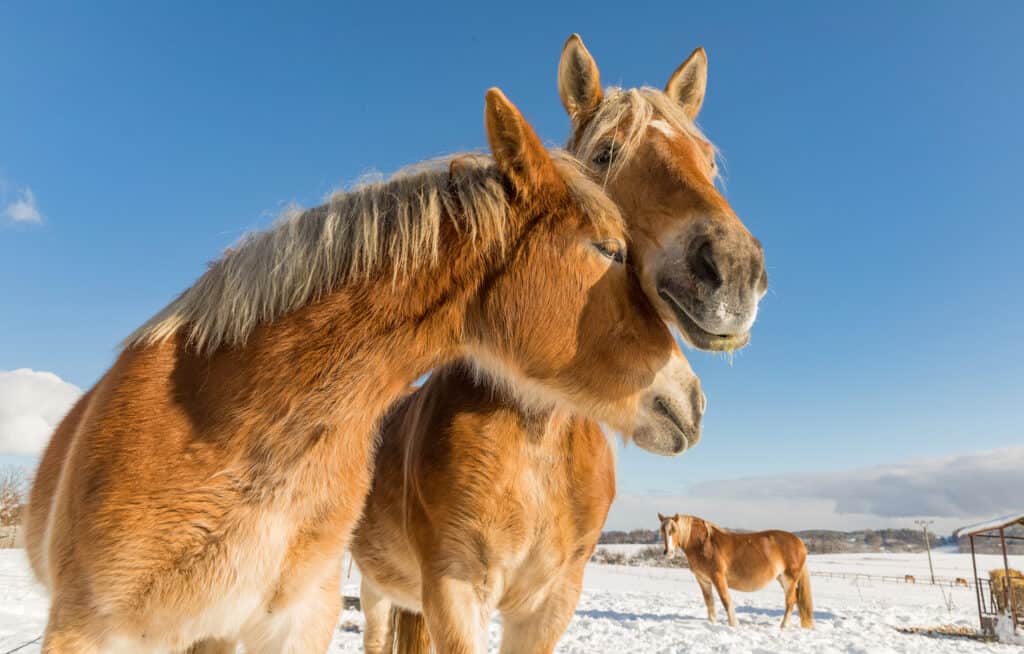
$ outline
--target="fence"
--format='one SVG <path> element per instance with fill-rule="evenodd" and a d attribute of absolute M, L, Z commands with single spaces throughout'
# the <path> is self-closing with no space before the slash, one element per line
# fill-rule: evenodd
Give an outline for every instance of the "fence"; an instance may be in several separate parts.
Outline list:
<path fill-rule="evenodd" d="M 863 573 L 854 573 L 819 571 L 812 571 L 809 573 L 813 576 L 838 579 L 847 579 L 854 581 L 860 579 L 885 583 L 916 585 L 932 585 L 930 581 L 930 577 L 923 577 L 919 580 L 912 582 L 908 582 L 905 577 L 884 575 L 874 575 Z M 957 587 L 956 578 L 936 576 L 934 585 Z M 961 578 L 966 581 L 968 589 L 974 587 L 974 583 L 971 579 Z M 963 583 L 958 585 L 962 587 Z"/>

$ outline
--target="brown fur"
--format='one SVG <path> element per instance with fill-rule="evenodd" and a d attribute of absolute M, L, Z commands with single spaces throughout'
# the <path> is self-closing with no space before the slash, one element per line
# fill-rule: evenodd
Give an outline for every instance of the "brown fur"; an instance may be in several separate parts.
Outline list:
<path fill-rule="evenodd" d="M 422 652 L 426 646 L 428 623 L 441 652 L 476 651 L 491 610 L 500 610 L 506 621 L 502 652 L 550 652 L 572 616 L 579 594 L 584 565 L 595 545 L 614 492 L 614 462 L 607 447 L 598 447 L 601 429 L 591 421 L 524 408 L 518 397 L 495 393 L 455 367 L 431 379 L 415 398 L 401 405 L 387 427 L 366 512 L 354 539 L 353 550 L 364 576 L 363 601 L 368 622 L 364 641 L 366 652 Z M 712 184 L 716 174 L 713 148 L 692 122 L 703 98 L 707 69 L 694 65 L 696 53 L 670 79 L 671 97 L 653 89 L 602 92 L 596 64 L 575 34 L 565 45 L 559 70 L 559 93 L 574 125 L 568 148 L 582 158 L 616 201 L 623 203 L 630 234 L 630 259 L 653 302 L 664 304 L 653 283 L 663 252 L 679 246 L 679 234 L 691 235 L 707 216 L 726 225 L 716 243 L 727 248 L 731 239 L 754 243 Z M 689 340 L 709 349 L 730 349 L 746 342 L 742 334 L 737 337 Z M 608 167 L 590 160 L 609 138 L 620 145 Z M 653 121 L 669 121 L 677 132 L 673 139 L 652 125 Z M 680 322 L 673 311 L 662 315 L 693 334 L 688 322 Z M 639 445 L 659 451 L 639 436 Z M 572 464 L 559 452 L 571 452 Z"/>
<path fill-rule="evenodd" d="M 907 575 L 906 574 L 904 579 L 905 583 L 916 584 L 916 578 L 912 575 Z"/>
<path fill-rule="evenodd" d="M 308 297 L 307 304 L 254 323 L 242 340 L 202 349 L 188 323 L 132 342 L 61 424 L 44 454 L 29 501 L 27 543 L 34 570 L 53 595 L 43 651 L 47 653 L 184 650 L 203 638 L 192 651 L 218 651 L 240 638 L 250 652 L 324 652 L 338 616 L 341 553 L 360 513 L 371 477 L 373 435 L 380 415 L 424 371 L 463 355 L 510 385 L 536 386 L 561 402 L 629 430 L 634 429 L 642 397 L 675 352 L 672 339 L 630 274 L 595 251 L 593 241 L 624 238 L 616 216 L 587 214 L 582 208 L 606 205 L 581 202 L 571 172 L 555 164 L 517 110 L 495 89 L 487 97 L 487 129 L 496 159 L 495 172 L 509 196 L 501 242 L 475 239 L 452 204 L 438 222 L 439 262 L 394 272 L 387 253 L 401 250 L 401 238 L 386 238 L 374 272 L 346 277 Z M 210 334 L 228 334 L 216 320 L 225 315 L 205 294 L 198 303 L 184 297 L 165 320 L 185 315 L 209 321 Z M 624 331 L 634 345 L 621 347 Z"/>
<path fill-rule="evenodd" d="M 964 578 L 955 578 L 954 583 L 953 585 L 956 586 L 969 587 L 968 581 Z"/>
<path fill-rule="evenodd" d="M 598 424 L 560 412 L 526 410 L 517 399 L 474 379 L 464 366 L 454 365 L 434 374 L 420 391 L 400 404 L 384 424 L 375 477 L 363 518 L 353 538 L 352 552 L 363 577 L 362 599 L 368 623 L 363 642 L 368 654 L 388 653 L 392 639 L 397 639 L 399 653 L 420 652 L 428 630 L 439 652 L 485 652 L 486 624 L 492 611 L 499 610 L 505 624 L 501 652 L 551 652 L 570 620 L 579 597 L 584 567 L 595 547 L 615 492 L 614 454 Z M 389 631 L 391 607 L 400 608 L 398 630 Z M 421 611 L 426 620 L 414 618 Z"/>
<path fill-rule="evenodd" d="M 685 515 L 665 516 L 658 514 L 666 555 L 672 557 L 678 548 L 684 551 L 688 564 L 702 590 L 710 622 L 716 622 L 712 585 L 716 590 L 727 612 L 730 626 L 736 626 L 737 622 L 728 588 L 747 592 L 757 591 L 774 579 L 779 581 L 785 592 L 785 612 L 780 626 L 785 628 L 794 605 L 799 607 L 801 627 L 813 629 L 813 608 L 806 549 L 802 541 L 792 533 L 777 530 L 743 533 L 733 533 L 697 517 Z"/>

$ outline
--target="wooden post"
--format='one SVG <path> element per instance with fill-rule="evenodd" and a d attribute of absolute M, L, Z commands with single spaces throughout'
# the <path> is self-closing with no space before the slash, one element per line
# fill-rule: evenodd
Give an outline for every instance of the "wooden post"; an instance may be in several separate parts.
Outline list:
<path fill-rule="evenodd" d="M 980 581 L 978 577 L 974 542 L 974 538 L 973 534 L 969 536 L 972 558 L 972 564 L 975 580 L 976 597 L 978 608 L 979 622 L 982 629 L 984 632 L 984 627 L 982 603 L 982 590 Z"/>
<path fill-rule="evenodd" d="M 1017 631 L 1017 611 L 1015 603 L 1015 595 L 1013 585 L 1013 580 L 1010 576 L 1008 562 L 1007 549 L 1005 539 L 1004 529 L 1002 526 L 999 530 L 1002 551 L 1004 562 L 1004 580 L 1005 592 L 1007 593 L 1014 633 Z"/>

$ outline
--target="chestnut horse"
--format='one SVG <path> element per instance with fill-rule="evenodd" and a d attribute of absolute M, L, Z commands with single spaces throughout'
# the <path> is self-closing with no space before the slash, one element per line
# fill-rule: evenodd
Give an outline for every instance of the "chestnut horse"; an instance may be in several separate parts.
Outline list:
<path fill-rule="evenodd" d="M 434 376 L 386 422 L 373 486 L 351 550 L 363 576 L 362 605 L 367 621 L 363 647 L 369 653 L 426 651 L 432 634 L 441 652 L 473 652 L 485 647 L 486 621 L 495 608 L 503 614 L 503 652 L 550 652 L 573 616 L 584 567 L 595 546 L 614 494 L 614 459 L 596 423 L 476 381 L 464 366 L 453 366 Z M 574 126 L 569 144 L 623 207 L 630 235 L 630 263 L 645 281 L 648 293 L 692 344 L 719 351 L 744 345 L 765 283 L 762 251 L 715 188 L 715 149 L 693 124 L 703 99 L 707 73 L 705 52 L 699 48 L 673 74 L 665 89 L 600 90 L 598 67 L 576 34 L 565 43 L 559 68 L 559 91 Z M 670 441 L 655 433 L 633 435 L 640 447 L 662 454 L 676 454 L 696 443 L 697 432 L 667 430 Z M 679 254 L 672 269 L 659 268 L 658 243 L 677 243 Z M 710 300 L 743 311 L 707 316 L 703 309 Z M 691 306 L 709 332 L 680 310 Z M 716 275 L 715 289 L 702 286 Z M 699 258 L 700 275 L 689 268 Z"/>
<path fill-rule="evenodd" d="M 52 437 L 35 479 L 27 514 L 27 546 L 33 570 L 53 595 L 43 647 L 44 653 L 161 652 L 192 647 L 192 652 L 230 652 L 240 640 L 249 652 L 325 652 L 339 614 L 341 556 L 370 486 L 376 425 L 386 410 L 422 373 L 461 356 L 507 385 L 545 396 L 630 434 L 663 428 L 665 422 L 693 423 L 701 396 L 696 378 L 680 358 L 670 333 L 623 260 L 625 229 L 616 207 L 567 155 L 549 153 L 515 107 L 495 88 L 487 94 L 485 118 L 493 157 L 456 156 L 442 169 L 419 170 L 333 197 L 327 205 L 291 216 L 227 252 L 197 282 L 128 339 L 112 368 L 76 404 Z"/>
<path fill-rule="evenodd" d="M 813 629 L 813 608 L 809 573 L 806 563 L 807 552 L 804 543 L 794 534 L 780 530 L 740 533 L 733 533 L 703 519 L 687 515 L 664 516 L 659 513 L 660 531 L 664 544 L 664 554 L 670 558 L 674 557 L 676 549 L 682 549 L 692 572 L 700 585 L 707 609 L 709 621 L 716 622 L 716 614 L 712 590 L 714 586 L 727 612 L 729 624 L 734 627 L 738 625 L 728 588 L 749 592 L 760 590 L 773 579 L 777 579 L 783 587 L 785 595 L 785 610 L 781 624 L 782 629 L 786 627 L 794 605 L 798 605 L 801 627 Z"/>

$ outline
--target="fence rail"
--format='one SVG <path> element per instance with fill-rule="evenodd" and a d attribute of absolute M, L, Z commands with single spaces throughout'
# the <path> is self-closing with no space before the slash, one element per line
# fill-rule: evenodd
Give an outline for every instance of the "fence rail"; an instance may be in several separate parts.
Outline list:
<path fill-rule="evenodd" d="M 931 585 L 930 578 L 924 577 L 913 582 L 907 581 L 905 577 L 885 575 L 875 575 L 863 573 L 854 573 L 823 571 L 812 571 L 809 573 L 813 576 L 840 579 L 847 579 L 854 581 L 861 579 L 872 581 L 878 581 L 882 583 L 889 583 L 913 585 Z M 956 578 L 935 576 L 935 585 L 957 587 Z M 964 578 L 967 583 L 966 588 L 974 588 L 974 579 Z M 959 587 L 965 587 L 961 583 Z"/>

